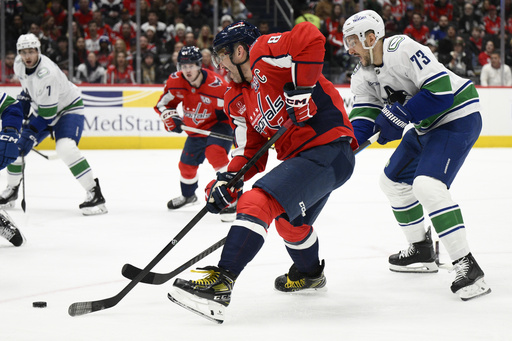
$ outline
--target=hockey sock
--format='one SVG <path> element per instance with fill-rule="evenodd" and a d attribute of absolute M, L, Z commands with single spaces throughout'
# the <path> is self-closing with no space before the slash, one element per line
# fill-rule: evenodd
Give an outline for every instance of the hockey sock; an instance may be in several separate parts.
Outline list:
<path fill-rule="evenodd" d="M 428 212 L 433 225 L 440 239 L 453 261 L 467 255 L 470 251 L 466 236 L 465 227 L 460 208 L 451 198 L 450 194 L 445 184 L 438 180 L 431 177 L 423 176 L 418 176 L 415 180 L 413 185 L 415 194 Z"/>
<path fill-rule="evenodd" d="M 93 173 L 86 159 L 82 155 L 75 141 L 69 138 L 62 138 L 56 141 L 56 150 L 59 157 L 69 168 L 72 174 L 87 192 L 96 186 Z"/>
<path fill-rule="evenodd" d="M 13 163 L 7 166 L 7 172 L 8 174 L 7 179 L 7 183 L 8 185 L 13 187 L 18 185 L 21 181 L 22 175 L 22 161 L 21 157 L 18 157 Z"/>
<path fill-rule="evenodd" d="M 178 165 L 180 172 L 180 182 L 182 194 L 185 197 L 189 197 L 193 195 L 198 187 L 198 178 L 197 174 L 198 166 L 189 165 L 184 163 L 180 161 Z"/>

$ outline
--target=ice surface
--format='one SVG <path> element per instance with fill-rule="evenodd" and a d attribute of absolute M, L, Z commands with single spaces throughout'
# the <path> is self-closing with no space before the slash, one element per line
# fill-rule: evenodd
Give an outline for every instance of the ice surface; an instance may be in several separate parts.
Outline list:
<path fill-rule="evenodd" d="M 171 212 L 166 207 L 167 200 L 179 195 L 178 150 L 157 150 L 83 151 L 100 182 L 110 213 L 100 216 L 84 217 L 78 209 L 86 194 L 60 160 L 49 161 L 33 153 L 27 157 L 26 178 L 26 214 L 20 208 L 20 198 L 10 213 L 29 241 L 18 249 L 0 239 L 0 340 L 279 340 L 313 339 L 318 340 L 510 340 L 512 313 L 512 280 L 511 261 L 512 219 L 509 213 L 512 208 L 512 149 L 473 149 L 451 189 L 452 196 L 462 208 L 472 252 L 485 272 L 487 282 L 493 290 L 492 294 L 464 303 L 448 289 L 455 275 L 444 270 L 436 274 L 401 274 L 388 271 L 387 258 L 407 245 L 378 186 L 378 177 L 392 150 L 370 148 L 358 155 L 355 173 L 346 185 L 334 192 L 315 226 L 320 238 L 321 257 L 326 259 L 327 292 L 316 294 L 283 294 L 273 290 L 274 278 L 288 271 L 291 262 L 277 233 L 271 228 L 264 247 L 239 278 L 223 325 L 216 325 L 171 303 L 166 296 L 173 281 L 157 286 L 138 284 L 115 308 L 71 318 L 67 313 L 70 303 L 102 299 L 114 296 L 130 282 L 121 276 L 121 268 L 126 262 L 144 268 L 193 217 L 201 208 L 202 203 Z M 217 216 L 208 213 L 153 270 L 168 273 L 210 245 L 224 237 L 230 227 Z M 202 198 L 202 188 L 215 176 L 211 166 L 206 162 L 200 169 L 200 187 L 196 194 Z M 217 251 L 196 265 L 216 265 L 221 251 Z M 44 309 L 32 308 L 32 301 L 47 301 L 49 306 Z M 0 191 L 5 187 L 6 178 L 4 170 L 0 177 Z M 450 261 L 441 246 L 441 261 Z M 180 277 L 189 278 L 193 275 L 186 271 Z M 271 154 L 271 165 L 276 164 Z"/>

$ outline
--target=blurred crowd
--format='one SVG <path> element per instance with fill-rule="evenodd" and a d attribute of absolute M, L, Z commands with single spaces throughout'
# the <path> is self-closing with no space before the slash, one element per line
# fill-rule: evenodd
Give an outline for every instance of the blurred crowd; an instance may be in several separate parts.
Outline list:
<path fill-rule="evenodd" d="M 245 19 L 255 23 L 263 34 L 288 29 L 271 26 L 269 21 L 250 12 L 255 3 L 244 0 L 219 0 L 218 13 L 220 27 L 213 27 L 214 6 L 212 0 L 140 0 L 140 29 L 135 20 L 136 0 L 74 0 L 72 9 L 67 8 L 68 0 L 1 0 L 5 7 L 5 73 L 4 82 L 17 82 L 12 71 L 18 37 L 28 32 L 34 33 L 41 40 L 42 52 L 53 60 L 69 77 L 69 35 L 72 36 L 73 73 L 70 78 L 76 83 L 136 84 L 136 70 L 140 70 L 140 84 L 162 84 L 176 68 L 178 51 L 184 46 L 198 46 L 203 54 L 203 66 L 225 76 L 211 64 L 211 51 L 214 34 L 235 20 Z M 505 0 L 502 10 L 499 0 L 362 0 L 364 9 L 373 9 L 385 19 L 386 35 L 405 34 L 417 41 L 430 47 L 440 62 L 456 74 L 473 80 L 476 84 L 489 85 L 512 85 L 510 70 L 512 63 L 512 0 Z M 318 1 L 294 0 L 295 24 L 305 21 L 313 22 L 326 37 L 326 52 L 324 73 L 333 82 L 339 84 L 350 83 L 350 74 L 358 61 L 349 55 L 343 45 L 342 27 L 346 18 L 360 10 L 361 6 L 358 0 L 322 0 Z M 500 58 L 501 21 L 500 13 L 505 12 L 505 61 Z M 140 66 L 136 57 L 136 30 L 140 30 L 139 44 L 141 51 Z M 505 78 L 497 83 L 493 78 L 503 66 Z M 68 11 L 72 13 L 72 27 L 68 28 Z"/>

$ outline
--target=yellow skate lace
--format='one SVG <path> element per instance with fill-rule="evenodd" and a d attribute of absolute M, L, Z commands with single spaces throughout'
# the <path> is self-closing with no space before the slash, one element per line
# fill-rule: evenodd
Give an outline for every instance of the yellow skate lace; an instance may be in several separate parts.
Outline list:
<path fill-rule="evenodd" d="M 197 273 L 201 273 L 206 274 L 204 278 L 192 281 L 195 285 L 202 286 L 210 286 L 214 284 L 218 281 L 220 273 L 214 270 L 191 270 L 191 272 Z"/>
<path fill-rule="evenodd" d="M 285 284 L 285 288 L 300 288 L 304 287 L 305 283 L 305 279 L 301 279 L 296 281 L 291 281 L 288 277 L 287 279 L 287 283 Z"/>

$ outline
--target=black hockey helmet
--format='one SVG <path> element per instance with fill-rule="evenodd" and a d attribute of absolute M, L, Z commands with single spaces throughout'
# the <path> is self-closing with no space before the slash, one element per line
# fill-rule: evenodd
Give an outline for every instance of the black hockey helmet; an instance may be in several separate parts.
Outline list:
<path fill-rule="evenodd" d="M 177 69 L 179 70 L 181 69 L 181 65 L 186 64 L 195 64 L 200 67 L 201 67 L 202 63 L 202 54 L 197 46 L 185 46 L 179 51 L 177 59 Z"/>
<path fill-rule="evenodd" d="M 237 43 L 243 44 L 245 49 L 248 51 L 250 46 L 252 45 L 261 34 L 257 28 L 257 27 L 246 21 L 239 21 L 231 24 L 226 27 L 220 32 L 216 36 L 213 42 L 213 61 L 217 68 L 221 60 L 217 57 L 221 54 L 231 56 L 231 55 L 235 48 Z"/>

